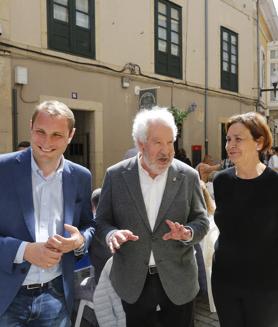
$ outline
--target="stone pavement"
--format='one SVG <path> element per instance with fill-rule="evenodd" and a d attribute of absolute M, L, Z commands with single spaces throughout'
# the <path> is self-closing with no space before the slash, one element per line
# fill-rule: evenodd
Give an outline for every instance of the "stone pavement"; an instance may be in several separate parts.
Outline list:
<path fill-rule="evenodd" d="M 195 314 L 195 323 L 194 327 L 220 327 L 220 325 L 218 319 L 217 313 L 214 313 L 210 312 L 209 307 L 208 299 L 207 295 L 202 295 L 204 296 L 198 296 L 196 301 Z"/>
<path fill-rule="evenodd" d="M 198 296 L 196 301 L 195 314 L 195 322 L 194 327 L 220 327 L 218 320 L 217 314 L 215 313 L 211 313 L 209 309 L 208 299 L 206 295 L 202 296 Z M 83 319 L 80 327 L 95 327 L 98 326 L 94 323 L 89 324 L 85 319 Z M 90 310 L 89 307 L 88 310 Z"/>

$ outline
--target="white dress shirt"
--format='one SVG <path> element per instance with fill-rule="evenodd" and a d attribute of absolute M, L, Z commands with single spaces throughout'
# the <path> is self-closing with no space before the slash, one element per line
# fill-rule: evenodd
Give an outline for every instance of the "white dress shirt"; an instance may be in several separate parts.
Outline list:
<path fill-rule="evenodd" d="M 150 177 L 149 173 L 142 167 L 139 156 L 138 157 L 138 163 L 139 177 L 141 188 L 142 193 L 149 221 L 151 229 L 153 230 L 157 217 L 161 203 L 165 188 L 167 178 L 168 174 L 168 169 L 159 175 L 154 178 Z M 152 251 L 151 253 L 149 263 L 149 265 L 155 265 L 155 260 Z"/>
<path fill-rule="evenodd" d="M 62 179 L 62 174 L 64 166 L 64 158 L 62 157 L 60 165 L 57 170 L 45 178 L 37 165 L 32 154 L 31 158 L 32 176 L 32 189 L 33 193 L 35 233 L 36 242 L 46 242 L 48 238 L 57 234 L 63 235 L 63 202 Z M 51 268 L 47 269 L 41 268 L 35 265 L 31 265 L 30 269 L 22 285 L 27 285 L 35 283 L 45 283 L 62 274 L 61 263 L 60 263 Z M 22 242 L 18 250 L 14 263 L 23 263 L 23 257 L 27 243 L 27 242 Z"/>

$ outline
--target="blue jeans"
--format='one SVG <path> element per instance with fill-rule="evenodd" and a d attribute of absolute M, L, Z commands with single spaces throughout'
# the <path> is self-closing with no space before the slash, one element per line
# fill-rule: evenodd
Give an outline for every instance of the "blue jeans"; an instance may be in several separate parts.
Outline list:
<path fill-rule="evenodd" d="M 21 288 L 5 313 L 0 318 L 0 327 L 70 327 L 71 325 L 69 314 L 67 310 L 64 295 L 62 277 L 58 277 L 52 281 L 47 289 L 38 289 L 28 290 L 22 286 Z"/>

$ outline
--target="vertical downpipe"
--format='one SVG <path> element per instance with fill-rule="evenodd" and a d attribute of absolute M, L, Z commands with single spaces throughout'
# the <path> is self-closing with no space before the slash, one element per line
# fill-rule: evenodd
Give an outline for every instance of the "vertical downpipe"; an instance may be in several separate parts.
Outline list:
<path fill-rule="evenodd" d="M 257 26 L 257 89 L 258 91 L 257 96 L 256 111 L 259 112 L 260 110 L 260 78 L 261 80 L 260 71 L 260 50 L 259 33 L 259 28 L 260 30 L 259 21 L 259 6 L 260 2 L 261 1 L 257 0 L 257 14 L 256 20 Z"/>
<path fill-rule="evenodd" d="M 17 109 L 17 91 L 14 87 L 12 90 L 12 129 L 13 147 L 13 151 L 15 151 L 18 143 L 18 129 L 17 118 L 18 114 Z"/>
<path fill-rule="evenodd" d="M 205 88 L 204 107 L 204 127 L 205 147 L 205 154 L 208 154 L 208 134 L 207 136 L 208 124 L 208 0 L 205 0 Z"/>

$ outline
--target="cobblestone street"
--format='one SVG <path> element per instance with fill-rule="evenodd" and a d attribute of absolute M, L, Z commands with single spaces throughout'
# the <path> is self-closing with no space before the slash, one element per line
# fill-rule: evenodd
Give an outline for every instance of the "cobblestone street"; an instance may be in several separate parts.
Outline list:
<path fill-rule="evenodd" d="M 194 327 L 220 327 L 218 320 L 217 314 L 215 313 L 210 312 L 209 307 L 208 300 L 207 296 L 198 296 L 197 301 L 196 299 L 195 316 L 195 323 Z M 90 320 L 94 321 L 94 322 L 90 324 L 84 319 L 83 319 L 80 327 L 97 327 L 94 316 L 90 315 Z M 91 309 L 88 308 L 84 309 L 86 310 L 86 311 Z"/>
<path fill-rule="evenodd" d="M 210 326 L 216 327 L 220 327 L 217 314 L 215 313 L 210 312 L 209 307 L 208 300 L 207 296 L 199 296 L 197 299 L 196 303 L 195 320 L 195 326 L 193 327 L 212 327 Z"/>

